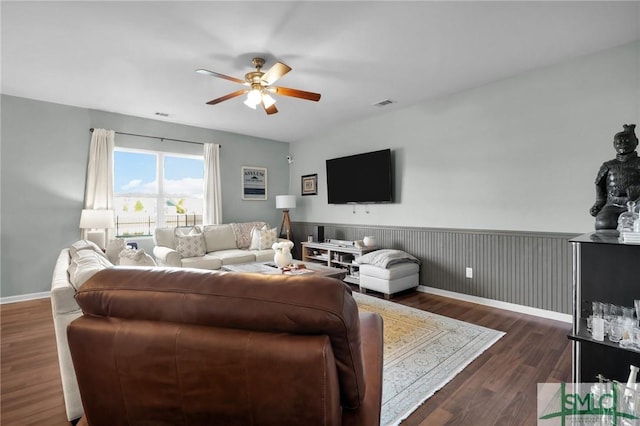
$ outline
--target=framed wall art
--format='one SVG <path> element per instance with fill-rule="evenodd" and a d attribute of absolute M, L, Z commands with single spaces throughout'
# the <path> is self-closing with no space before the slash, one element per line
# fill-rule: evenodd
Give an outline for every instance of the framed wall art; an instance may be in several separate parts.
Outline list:
<path fill-rule="evenodd" d="M 242 166 L 242 200 L 267 200 L 267 168 L 248 166 Z"/>
<path fill-rule="evenodd" d="M 301 195 L 305 196 L 308 195 L 317 195 L 317 174 L 312 174 L 308 175 L 303 175 L 301 178 Z"/>

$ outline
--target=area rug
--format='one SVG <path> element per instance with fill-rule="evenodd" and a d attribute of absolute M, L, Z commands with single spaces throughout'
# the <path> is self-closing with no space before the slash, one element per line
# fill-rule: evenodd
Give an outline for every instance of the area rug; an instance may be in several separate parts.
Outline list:
<path fill-rule="evenodd" d="M 354 292 L 353 295 L 361 311 L 376 312 L 382 315 L 384 322 L 384 357 L 381 426 L 397 425 L 437 391 L 450 381 L 471 362 L 502 337 L 505 333 L 409 307 L 396 303 Z"/>

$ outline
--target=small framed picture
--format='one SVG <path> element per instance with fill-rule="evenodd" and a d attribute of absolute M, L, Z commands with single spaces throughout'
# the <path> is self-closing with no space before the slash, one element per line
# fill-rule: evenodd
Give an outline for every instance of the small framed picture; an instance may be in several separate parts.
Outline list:
<path fill-rule="evenodd" d="M 248 166 L 242 166 L 242 200 L 267 200 L 267 168 Z"/>
<path fill-rule="evenodd" d="M 308 175 L 303 175 L 301 178 L 301 195 L 305 196 L 308 195 L 317 195 L 317 174 L 312 174 Z"/>

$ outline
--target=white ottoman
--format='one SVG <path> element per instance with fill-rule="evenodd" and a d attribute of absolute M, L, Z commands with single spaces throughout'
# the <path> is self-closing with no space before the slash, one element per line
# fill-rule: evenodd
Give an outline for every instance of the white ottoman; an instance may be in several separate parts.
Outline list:
<path fill-rule="evenodd" d="M 392 294 L 419 286 L 419 264 L 411 262 L 391 264 L 387 269 L 367 264 L 361 264 L 359 271 L 359 283 L 361 292 L 366 294 L 366 290 L 373 290 L 383 293 L 386 299 L 389 299 Z"/>

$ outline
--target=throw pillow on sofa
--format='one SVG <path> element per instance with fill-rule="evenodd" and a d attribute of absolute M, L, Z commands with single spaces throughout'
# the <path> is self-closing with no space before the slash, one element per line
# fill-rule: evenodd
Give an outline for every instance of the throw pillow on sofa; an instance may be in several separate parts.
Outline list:
<path fill-rule="evenodd" d="M 91 241 L 87 240 L 79 240 L 72 244 L 69 248 L 69 252 L 72 257 L 76 257 L 80 251 L 86 250 L 90 250 L 95 252 L 107 259 L 106 255 L 98 245 Z"/>
<path fill-rule="evenodd" d="M 183 258 L 204 256 L 206 253 L 205 241 L 204 236 L 201 232 L 199 227 L 196 226 L 191 229 L 187 235 L 183 234 L 181 230 L 176 229 L 175 235 L 176 243 L 176 250 Z"/>
<path fill-rule="evenodd" d="M 252 237 L 250 248 L 250 250 L 265 250 L 271 248 L 273 244 L 277 241 L 277 228 L 273 228 L 269 229 L 266 224 L 261 230 L 255 226 L 251 233 Z"/>
<path fill-rule="evenodd" d="M 237 249 L 236 240 L 233 229 L 230 224 L 220 224 L 218 225 L 208 225 L 203 227 L 203 233 L 205 240 L 205 244 L 207 253 L 223 250 Z"/>
<path fill-rule="evenodd" d="M 118 239 L 113 239 L 108 242 L 105 251 L 107 257 L 110 262 L 115 265 L 119 265 L 119 253 L 126 248 L 126 244 L 124 238 L 116 238 Z"/>
<path fill-rule="evenodd" d="M 96 273 L 102 270 L 114 266 L 106 258 L 103 254 L 95 252 L 94 250 L 81 250 L 76 252 L 76 255 L 72 257 L 68 268 L 69 280 L 73 287 L 77 290 L 90 278 Z"/>
<path fill-rule="evenodd" d="M 144 249 L 125 249 L 119 253 L 119 266 L 156 266 L 156 264 L 152 257 L 146 253 Z"/>
<path fill-rule="evenodd" d="M 197 225 L 190 227 L 177 227 L 174 229 L 174 233 L 176 236 L 179 235 L 195 235 L 202 234 L 202 229 Z"/>
<path fill-rule="evenodd" d="M 252 239 L 252 232 L 254 228 L 262 228 L 268 225 L 264 222 L 246 222 L 242 223 L 231 223 L 235 235 L 236 241 L 236 245 L 238 249 L 247 249 L 250 247 Z"/>

